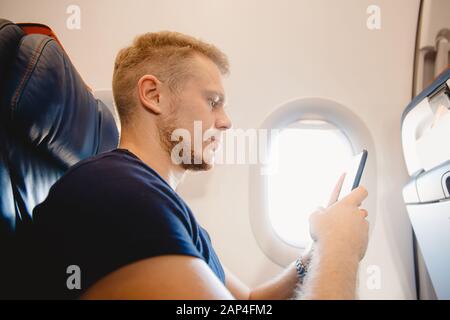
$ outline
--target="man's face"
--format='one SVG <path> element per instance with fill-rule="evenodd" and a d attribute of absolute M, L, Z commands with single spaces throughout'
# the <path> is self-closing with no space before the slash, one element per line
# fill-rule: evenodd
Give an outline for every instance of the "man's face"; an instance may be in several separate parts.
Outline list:
<path fill-rule="evenodd" d="M 220 147 L 223 131 L 231 128 L 231 122 L 224 110 L 225 95 L 222 83 L 222 76 L 217 66 L 208 58 L 201 56 L 195 56 L 191 69 L 192 76 L 183 84 L 177 94 L 172 94 L 170 100 L 170 107 L 166 108 L 157 124 L 159 130 L 161 142 L 173 158 L 174 154 L 179 155 L 182 161 L 181 165 L 184 169 L 195 170 L 207 170 L 213 167 L 215 151 Z M 179 138 L 172 138 L 173 131 L 182 132 L 183 141 L 181 144 Z M 180 146 L 183 146 L 183 150 L 178 152 Z M 191 139 L 185 139 L 186 133 Z"/>

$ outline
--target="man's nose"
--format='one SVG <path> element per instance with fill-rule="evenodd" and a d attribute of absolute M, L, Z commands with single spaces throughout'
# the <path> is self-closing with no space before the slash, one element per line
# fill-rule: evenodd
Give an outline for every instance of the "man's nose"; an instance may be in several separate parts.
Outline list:
<path fill-rule="evenodd" d="M 232 123 L 226 112 L 222 109 L 222 110 L 218 115 L 217 119 L 216 120 L 216 128 L 223 130 L 226 130 L 231 128 L 232 127 Z"/>

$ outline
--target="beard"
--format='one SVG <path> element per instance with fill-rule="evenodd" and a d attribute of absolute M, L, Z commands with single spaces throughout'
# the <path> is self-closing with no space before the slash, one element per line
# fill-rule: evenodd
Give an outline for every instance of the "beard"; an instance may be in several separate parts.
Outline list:
<path fill-rule="evenodd" d="M 180 127 L 174 125 L 177 121 L 172 117 L 165 119 L 161 119 L 161 121 L 157 124 L 159 136 L 159 140 L 163 149 L 167 152 L 168 156 L 172 159 L 172 151 L 178 144 L 182 143 L 183 138 L 181 137 L 177 142 L 171 139 L 173 132 Z M 180 159 L 183 159 L 179 165 L 181 167 L 186 170 L 197 171 L 206 171 L 212 169 L 213 165 L 210 163 L 205 161 L 203 157 L 203 152 L 199 155 L 195 154 L 194 150 L 190 145 L 186 148 L 182 148 L 178 155 Z M 189 152 L 189 154 L 182 154 L 185 152 Z"/>

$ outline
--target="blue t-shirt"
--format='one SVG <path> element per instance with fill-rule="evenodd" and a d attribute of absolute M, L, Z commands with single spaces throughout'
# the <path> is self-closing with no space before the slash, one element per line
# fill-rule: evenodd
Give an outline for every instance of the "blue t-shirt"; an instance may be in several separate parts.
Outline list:
<path fill-rule="evenodd" d="M 33 255 L 39 260 L 36 275 L 41 282 L 40 291 L 44 298 L 76 298 L 98 280 L 119 268 L 139 260 L 162 255 L 177 254 L 193 256 L 204 260 L 224 284 L 225 278 L 223 268 L 212 246 L 209 234 L 199 225 L 188 206 L 156 172 L 128 150 L 116 149 L 82 161 L 74 166 L 58 181 L 53 185 L 46 200 L 35 208 L 33 215 Z M 72 265 L 79 267 L 81 284 L 81 290 L 76 289 L 68 290 L 67 279 L 75 273 L 74 269 L 66 269 Z M 71 278 L 70 283 L 75 284 L 75 280 Z"/>

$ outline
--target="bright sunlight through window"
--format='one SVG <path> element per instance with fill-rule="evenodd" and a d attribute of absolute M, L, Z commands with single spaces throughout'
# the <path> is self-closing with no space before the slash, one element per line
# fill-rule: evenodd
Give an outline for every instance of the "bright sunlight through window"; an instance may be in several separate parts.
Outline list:
<path fill-rule="evenodd" d="M 339 177 L 352 157 L 353 153 L 351 144 L 341 130 L 329 123 L 322 121 L 303 120 L 294 123 L 282 130 L 273 143 L 272 152 L 277 152 L 279 155 L 271 154 L 277 158 L 277 169 L 268 176 L 268 193 L 269 215 L 272 226 L 277 235 L 288 244 L 299 247 L 307 247 L 310 243 L 308 217 L 319 206 L 326 206 L 329 200 L 332 191 Z"/>

